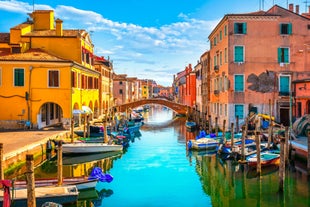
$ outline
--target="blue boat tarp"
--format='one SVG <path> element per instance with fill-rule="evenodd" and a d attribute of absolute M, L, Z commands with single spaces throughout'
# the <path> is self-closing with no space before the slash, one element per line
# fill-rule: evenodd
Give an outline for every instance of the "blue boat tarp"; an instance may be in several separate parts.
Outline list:
<path fill-rule="evenodd" d="M 113 181 L 113 176 L 112 176 L 109 174 L 107 174 L 103 173 L 101 168 L 97 167 L 96 167 L 92 170 L 91 174 L 90 174 L 88 179 L 90 180 L 94 179 L 98 179 L 101 182 L 107 182 L 109 183 Z"/>

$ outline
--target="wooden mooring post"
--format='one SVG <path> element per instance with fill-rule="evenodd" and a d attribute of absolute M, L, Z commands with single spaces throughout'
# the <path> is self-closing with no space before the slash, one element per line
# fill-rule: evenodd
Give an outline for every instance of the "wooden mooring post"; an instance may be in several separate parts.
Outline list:
<path fill-rule="evenodd" d="M 218 136 L 218 117 L 215 117 L 215 132 L 217 138 Z"/>
<path fill-rule="evenodd" d="M 226 119 L 224 119 L 223 122 L 223 128 L 222 132 L 223 130 L 222 136 L 223 144 L 227 143 L 226 142 L 225 131 L 226 131 L 225 126 L 226 128 Z"/>
<path fill-rule="evenodd" d="M 234 123 L 231 123 L 231 150 L 233 150 L 234 146 Z"/>
<path fill-rule="evenodd" d="M 286 151 L 285 144 L 285 137 L 280 137 L 280 159 L 279 176 L 279 192 L 282 193 L 284 192 L 284 188 L 285 172 L 285 155 Z"/>
<path fill-rule="evenodd" d="M 255 134 L 255 138 L 256 144 L 257 164 L 256 169 L 257 167 L 257 173 L 260 177 L 261 173 L 261 145 L 260 147 L 261 143 L 261 119 L 259 116 L 258 119 L 256 121 Z"/>
<path fill-rule="evenodd" d="M 4 169 L 3 154 L 3 143 L 0 143 L 0 161 L 1 159 L 0 164 L 0 180 L 4 180 Z"/>
<path fill-rule="evenodd" d="M 246 131 L 247 125 L 243 126 L 242 127 L 242 138 L 241 153 L 241 161 L 242 163 L 245 162 L 245 139 L 247 131 L 247 129 Z"/>
<path fill-rule="evenodd" d="M 30 207 L 36 207 L 35 190 L 35 185 L 34 168 L 34 158 L 32 154 L 27 154 L 26 157 L 26 171 L 27 189 L 27 206 Z"/>
<path fill-rule="evenodd" d="M 106 116 L 103 121 L 104 129 L 104 142 L 107 143 L 108 143 L 109 139 L 108 140 L 107 127 L 107 121 Z"/>
<path fill-rule="evenodd" d="M 73 141 L 74 137 L 74 117 L 72 117 L 71 120 L 71 129 L 70 127 L 71 131 L 71 136 L 70 134 L 71 139 L 71 143 L 73 143 L 74 139 Z"/>
<path fill-rule="evenodd" d="M 308 149 L 307 158 L 307 167 L 308 175 L 310 175 L 310 131 L 308 131 L 307 135 L 308 139 L 307 142 L 308 140 L 307 145 Z"/>
<path fill-rule="evenodd" d="M 209 130 L 209 134 L 213 133 L 212 132 L 212 126 L 211 115 L 209 115 L 208 118 Z"/>
<path fill-rule="evenodd" d="M 271 142 L 273 142 L 273 127 L 272 112 L 272 108 L 271 99 L 269 99 L 269 115 L 270 117 L 268 131 L 268 141 L 267 148 L 270 149 Z"/>
<path fill-rule="evenodd" d="M 58 186 L 61 186 L 63 183 L 63 166 L 62 151 L 62 141 L 59 141 L 58 144 L 57 159 L 57 165 L 58 163 L 57 169 L 58 167 L 57 172 L 58 182 Z"/>

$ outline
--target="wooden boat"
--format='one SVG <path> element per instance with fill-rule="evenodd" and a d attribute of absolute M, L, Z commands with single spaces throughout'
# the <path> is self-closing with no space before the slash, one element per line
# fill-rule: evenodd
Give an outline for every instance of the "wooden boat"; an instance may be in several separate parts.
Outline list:
<path fill-rule="evenodd" d="M 305 137 L 298 137 L 298 139 L 292 140 L 289 141 L 293 150 L 294 150 L 296 155 L 301 158 L 303 159 L 307 159 L 308 153 L 308 148 L 307 144 L 308 146 L 307 139 L 309 138 Z"/>
<path fill-rule="evenodd" d="M 52 202 L 60 204 L 65 204 L 75 202 L 77 201 L 79 192 L 78 191 L 77 187 L 74 185 L 69 185 L 65 186 L 56 186 L 40 187 L 36 187 L 35 189 L 36 205 L 41 207 L 44 203 L 48 202 Z M 27 206 L 27 190 L 26 188 L 23 188 L 19 189 L 14 189 L 13 192 L 12 202 L 14 202 L 13 206 L 22 207 Z M 1 192 L 0 197 L 0 206 L 3 206 L 3 191 L 0 191 Z"/>
<path fill-rule="evenodd" d="M 188 149 L 201 150 L 214 150 L 218 148 L 219 142 L 217 140 L 210 138 L 199 138 L 201 139 L 193 140 L 189 140 L 188 143 Z"/>
<path fill-rule="evenodd" d="M 192 130 L 196 129 L 197 125 L 196 122 L 192 121 L 186 121 L 186 123 L 185 124 L 187 129 Z"/>
<path fill-rule="evenodd" d="M 90 189 L 95 188 L 97 184 L 98 180 L 99 179 L 95 179 L 89 180 L 88 177 L 80 176 L 82 177 L 71 177 L 63 178 L 63 186 L 70 185 L 74 185 L 77 187 L 78 191 Z M 37 187 L 56 186 L 57 186 L 58 182 L 58 179 L 56 178 L 43 178 L 41 179 L 35 179 L 35 186 Z M 13 184 L 15 189 L 26 188 L 27 186 L 26 180 L 15 180 Z"/>
<path fill-rule="evenodd" d="M 89 137 L 104 137 L 104 130 L 103 126 L 92 126 L 91 124 L 90 129 Z M 75 130 L 74 132 L 77 136 L 82 137 L 84 137 L 84 131 L 82 130 Z M 107 134 L 109 135 L 111 134 L 111 130 L 108 126 L 107 130 Z M 87 132 L 86 131 L 86 136 L 88 136 Z"/>
<path fill-rule="evenodd" d="M 85 154 L 98 153 L 116 151 L 121 151 L 123 150 L 123 146 L 121 145 L 112 144 L 102 143 L 67 143 L 62 145 L 62 152 L 65 154 Z"/>
<path fill-rule="evenodd" d="M 280 155 L 278 154 L 273 153 L 269 152 L 262 152 L 260 155 L 261 162 L 261 166 L 278 165 L 280 162 Z M 249 166 L 254 167 L 258 166 L 257 165 L 257 154 L 253 154 L 253 155 L 247 157 L 246 160 Z"/>
<path fill-rule="evenodd" d="M 68 155 L 63 156 L 63 165 L 76 165 L 90 162 L 94 162 L 105 159 L 105 158 L 114 157 L 119 157 L 122 155 L 122 151 L 111 151 L 113 152 L 109 152 L 90 154 L 84 154 L 77 156 L 70 156 L 70 153 L 68 157 Z"/>

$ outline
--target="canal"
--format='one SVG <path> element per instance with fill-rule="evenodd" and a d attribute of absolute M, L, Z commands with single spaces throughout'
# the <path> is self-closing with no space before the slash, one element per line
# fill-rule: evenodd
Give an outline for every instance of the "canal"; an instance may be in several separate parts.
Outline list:
<path fill-rule="evenodd" d="M 99 166 L 107 173 L 111 174 L 115 179 L 110 183 L 97 183 L 96 192 L 83 195 L 76 206 L 125 207 L 208 207 L 262 206 L 283 207 L 295 206 L 310 207 L 310 182 L 303 169 L 305 163 L 295 162 L 287 166 L 284 194 L 278 192 L 279 180 L 277 167 L 264 168 L 261 177 L 257 177 L 254 170 L 249 169 L 246 165 L 240 165 L 232 161 L 222 161 L 215 153 L 193 152 L 186 152 L 186 141 L 195 137 L 195 133 L 186 131 L 184 118 L 173 119 L 173 112 L 161 106 L 154 105 L 150 110 L 144 114 L 145 124 L 141 129 L 141 137 L 136 138 L 123 154 L 116 154 L 107 158 L 101 155 L 96 157 L 64 158 L 64 176 L 88 175 L 94 166 Z M 47 163 L 36 169 L 36 175 L 41 177 L 50 176 L 50 172 L 56 173 L 54 168 Z"/>

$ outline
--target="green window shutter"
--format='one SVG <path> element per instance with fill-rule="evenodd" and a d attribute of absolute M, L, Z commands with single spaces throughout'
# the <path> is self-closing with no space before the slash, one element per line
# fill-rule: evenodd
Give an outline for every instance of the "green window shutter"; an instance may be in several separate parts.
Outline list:
<path fill-rule="evenodd" d="M 246 34 L 247 32 L 247 24 L 245 23 L 243 23 L 243 29 L 242 27 L 243 31 L 243 34 Z"/>
<path fill-rule="evenodd" d="M 281 48 L 278 48 L 278 63 L 281 63 Z"/>
<path fill-rule="evenodd" d="M 289 76 L 281 76 L 280 79 L 280 92 L 282 93 L 286 93 L 290 92 L 289 89 L 289 80 L 290 80 Z"/>
<path fill-rule="evenodd" d="M 244 110 L 244 106 L 242 105 L 235 105 L 235 118 L 237 116 L 241 119 L 243 119 Z"/>
<path fill-rule="evenodd" d="M 237 34 L 238 32 L 238 24 L 236 23 L 234 23 L 234 33 Z"/>
<path fill-rule="evenodd" d="M 14 85 L 17 86 L 24 86 L 24 70 L 22 69 L 15 69 L 14 72 Z"/>
<path fill-rule="evenodd" d="M 288 25 L 288 34 L 292 34 L 292 24 L 290 22 Z"/>
<path fill-rule="evenodd" d="M 235 85 L 234 83 L 235 88 L 235 92 L 240 92 L 244 91 L 244 79 L 243 77 L 245 76 L 241 75 L 235 75 Z"/>
<path fill-rule="evenodd" d="M 284 48 L 284 61 L 285 63 L 289 63 L 289 49 L 288 48 Z"/>
<path fill-rule="evenodd" d="M 244 62 L 243 57 L 243 46 L 235 46 L 235 58 L 234 62 Z"/>

